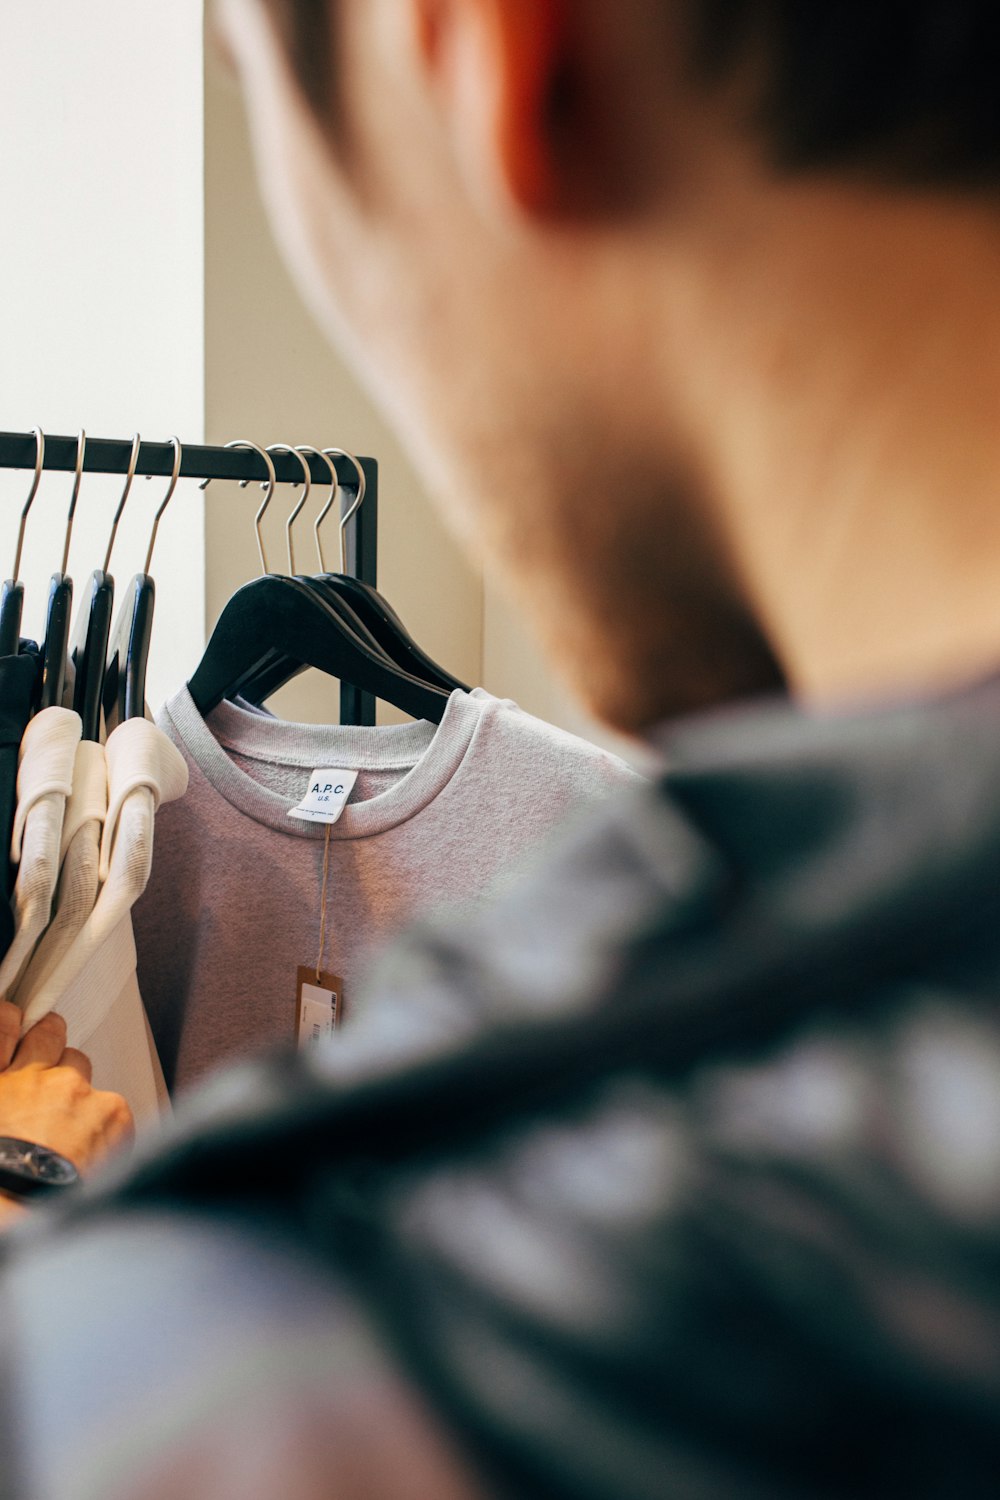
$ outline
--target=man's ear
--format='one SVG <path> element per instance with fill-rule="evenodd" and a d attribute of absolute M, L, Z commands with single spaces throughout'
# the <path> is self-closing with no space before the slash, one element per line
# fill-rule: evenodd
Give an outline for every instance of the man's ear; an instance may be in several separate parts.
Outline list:
<path fill-rule="evenodd" d="M 517 205 L 530 212 L 557 212 L 569 195 L 568 133 L 572 126 L 569 114 L 572 90 L 570 33 L 567 0 L 480 0 L 495 36 L 497 83 L 495 126 L 498 152 L 506 187 Z"/>
<path fill-rule="evenodd" d="M 579 39 L 574 32 L 574 7 L 565 0 L 417 0 L 420 11 L 420 45 L 442 86 L 455 152 L 465 171 L 478 177 L 473 189 L 498 188 L 514 207 L 530 215 L 558 215 L 571 210 L 580 193 L 577 166 L 586 129 L 578 94 Z"/>

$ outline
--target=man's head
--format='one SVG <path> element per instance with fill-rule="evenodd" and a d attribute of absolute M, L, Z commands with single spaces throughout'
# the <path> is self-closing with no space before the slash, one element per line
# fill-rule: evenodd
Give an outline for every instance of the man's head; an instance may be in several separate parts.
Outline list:
<path fill-rule="evenodd" d="M 950 264 L 984 286 L 997 256 L 989 191 L 1000 177 L 999 27 L 986 0 L 820 5 L 812 0 L 267 0 L 227 0 L 228 30 L 243 73 L 274 225 L 321 321 L 350 351 L 409 442 L 430 487 L 460 530 L 487 548 L 578 693 L 607 721 L 634 731 L 668 711 L 771 685 L 783 671 L 809 689 L 829 634 L 828 594 L 869 513 L 887 443 L 917 459 L 907 420 L 884 409 L 887 385 L 918 415 L 936 371 L 914 359 L 909 335 Z M 832 683 L 854 683 L 863 639 L 846 647 Z M 947 326 L 958 340 L 970 309 L 950 308 Z M 960 346 L 936 349 L 950 382 Z"/>

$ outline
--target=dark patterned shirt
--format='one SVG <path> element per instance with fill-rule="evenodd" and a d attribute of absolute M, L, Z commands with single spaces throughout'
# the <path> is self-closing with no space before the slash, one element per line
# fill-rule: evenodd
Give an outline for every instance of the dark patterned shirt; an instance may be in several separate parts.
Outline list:
<path fill-rule="evenodd" d="M 842 715 L 805 715 L 782 704 L 712 716 L 658 737 L 668 770 L 656 784 L 609 806 L 532 878 L 479 918 L 419 931 L 385 964 L 358 1030 L 323 1055 L 237 1070 L 190 1104 L 165 1144 L 80 1197 L 28 1240 L 7 1273 L 6 1424 L 28 1495 L 145 1496 L 146 1476 L 199 1441 L 233 1444 L 234 1411 L 271 1412 L 257 1423 L 260 1466 L 242 1476 L 244 1496 L 266 1495 L 266 1455 L 289 1450 L 289 1391 L 320 1391 L 334 1414 L 368 1371 L 394 1371 L 454 1448 L 478 1494 L 594 1500 L 995 1496 L 1000 1469 L 1000 684 L 992 682 L 939 700 Z M 319 1416 L 286 1468 L 288 1496 L 301 1465 L 322 1460 Z M 400 1482 L 356 1494 L 416 1495 Z"/>

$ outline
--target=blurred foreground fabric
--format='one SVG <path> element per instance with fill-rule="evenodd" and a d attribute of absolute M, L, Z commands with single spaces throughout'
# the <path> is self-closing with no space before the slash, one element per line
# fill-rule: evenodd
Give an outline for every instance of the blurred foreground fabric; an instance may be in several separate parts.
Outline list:
<path fill-rule="evenodd" d="M 996 1494 L 1000 1434 L 1000 682 L 991 680 L 945 699 L 809 717 L 781 703 L 709 716 L 658 736 L 668 769 L 659 783 L 611 805 L 528 882 L 477 918 L 417 931 L 384 965 L 362 1022 L 321 1056 L 242 1067 L 189 1101 L 168 1138 L 8 1247 L 2 1309 L 5 1495 L 108 1498 L 169 1492 L 148 1487 L 195 1446 L 215 1443 L 222 1472 L 239 1472 L 243 1495 L 277 1494 L 267 1456 L 280 1453 L 289 1495 L 322 1494 L 331 1433 L 356 1392 L 399 1372 L 462 1457 L 476 1494 L 618 1500 L 670 1497 L 976 1497 Z M 246 1412 L 260 1412 L 254 1462 L 246 1464 Z M 304 1430 L 295 1416 L 304 1385 L 312 1393 Z"/>

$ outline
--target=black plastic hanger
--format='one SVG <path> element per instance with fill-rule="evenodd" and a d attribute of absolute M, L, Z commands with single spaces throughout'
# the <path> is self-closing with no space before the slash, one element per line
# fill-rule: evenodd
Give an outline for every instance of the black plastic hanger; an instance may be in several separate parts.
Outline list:
<path fill-rule="evenodd" d="M 241 688 L 241 696 L 257 705 L 263 704 L 277 690 L 306 669 L 293 658 L 271 652 L 265 665 Z M 360 642 L 377 655 L 384 655 L 378 642 L 359 619 L 350 604 L 336 596 L 314 578 L 299 576 L 299 581 L 319 595 L 339 617 L 355 643 Z M 308 501 L 312 483 L 310 470 L 301 450 L 282 443 L 270 444 L 264 451 L 269 455 L 283 451 L 297 458 L 303 473 L 303 494 L 286 521 L 287 577 L 296 576 L 294 548 L 294 522 Z M 358 722 L 356 715 L 359 706 L 357 691 L 348 681 L 342 685 L 342 722 Z M 349 718 L 343 716 L 343 702 L 345 694 L 355 713 Z M 258 525 L 257 532 L 262 568 L 267 569 Z M 262 516 L 270 500 L 268 493 L 258 517 Z M 336 476 L 329 461 L 325 459 L 331 469 L 335 487 Z M 391 658 L 385 664 L 393 666 Z"/>
<path fill-rule="evenodd" d="M 39 709 L 61 705 L 65 678 L 70 620 L 73 592 L 72 580 L 63 573 L 52 574 L 50 581 L 39 685 Z"/>
<path fill-rule="evenodd" d="M 382 595 L 370 585 L 348 575 L 322 573 L 310 581 L 350 606 L 360 624 L 364 626 L 376 643 L 398 667 L 428 684 L 449 692 L 459 689 L 468 692 L 468 686 L 445 670 L 421 649 Z"/>
<path fill-rule="evenodd" d="M 150 576 L 140 572 L 132 578 L 118 612 L 110 636 L 102 696 L 106 727 L 110 730 L 126 719 L 145 716 L 145 687 L 155 602 L 155 584 Z"/>
<path fill-rule="evenodd" d="M 83 429 L 79 431 L 74 481 L 65 534 L 61 570 L 51 576 L 42 654 L 39 694 L 39 709 L 62 705 L 67 663 L 69 633 L 73 594 L 72 580 L 67 573 L 73 524 L 82 478 L 86 445 L 86 433 Z"/>
<path fill-rule="evenodd" d="M 24 589 L 21 583 L 13 579 L 6 579 L 0 588 L 0 657 L 17 654 L 23 608 Z"/>
<path fill-rule="evenodd" d="M 399 667 L 361 620 L 348 599 L 344 597 L 323 578 L 297 575 L 298 581 L 310 590 L 340 618 L 349 642 L 360 644 L 382 659 L 383 665 L 390 673 Z M 266 661 L 241 687 L 240 696 L 257 705 L 265 703 L 271 695 L 306 669 L 292 656 L 271 652 Z M 337 489 L 336 473 L 329 458 L 307 444 L 297 449 L 278 442 L 265 450 L 268 455 L 283 451 L 296 456 L 302 468 L 304 488 L 302 497 L 289 515 L 285 525 L 288 572 L 285 576 L 295 576 L 294 523 L 308 501 L 311 488 L 311 473 L 303 454 L 310 451 L 323 458 L 331 472 L 331 496 L 321 515 L 327 514 Z M 341 724 L 374 723 L 374 696 L 366 694 L 350 677 L 341 677 Z M 257 532 L 263 567 L 267 567 L 258 524 Z M 258 523 L 271 499 L 269 491 L 258 515 Z M 360 493 L 363 497 L 364 476 L 358 464 Z M 405 675 L 423 680 L 418 674 L 408 672 L 404 666 Z"/>
<path fill-rule="evenodd" d="M 37 426 L 33 431 L 36 442 L 36 459 L 33 479 L 30 491 L 21 513 L 12 577 L 4 582 L 0 591 L 0 656 L 18 655 L 23 606 L 24 592 L 23 584 L 18 581 L 25 532 L 28 515 L 38 490 L 44 465 L 45 441 L 43 431 Z"/>
<path fill-rule="evenodd" d="M 340 615 L 303 580 L 271 574 L 253 580 L 234 593 L 219 618 L 200 663 L 187 686 L 200 713 L 205 716 L 224 699 L 240 695 L 278 653 L 290 667 L 284 681 L 301 668 L 314 667 L 390 703 L 412 716 L 440 722 L 449 695 L 404 673 L 361 640 Z"/>
<path fill-rule="evenodd" d="M 344 450 L 332 448 L 320 452 L 302 445 L 298 452 L 313 451 L 327 463 L 331 472 L 331 491 L 313 526 L 314 537 L 320 572 L 316 580 L 350 605 L 358 619 L 367 629 L 390 658 L 402 669 L 428 683 L 450 692 L 456 689 L 468 691 L 468 687 L 442 667 L 420 648 L 386 600 L 373 586 L 345 572 L 345 533 L 347 524 L 364 502 L 366 483 L 363 469 L 357 458 Z M 340 572 L 329 572 L 324 554 L 321 531 L 323 523 L 336 501 L 339 487 L 332 459 L 334 455 L 344 456 L 353 466 L 358 480 L 356 497 L 339 522 Z M 297 514 L 297 510 L 289 520 L 290 527 Z"/>
<path fill-rule="evenodd" d="M 346 606 L 329 602 L 305 579 L 269 573 L 260 526 L 277 481 L 270 454 L 252 443 L 240 442 L 232 445 L 251 447 L 261 456 L 269 472 L 266 493 L 254 522 L 263 575 L 242 587 L 226 604 L 200 663 L 188 684 L 194 701 L 203 717 L 223 700 L 260 686 L 263 675 L 280 663 L 284 682 L 306 667 L 315 667 L 413 715 L 440 722 L 448 695 L 399 670 L 357 624 Z"/>
<path fill-rule="evenodd" d="M 344 528 L 365 498 L 365 475 L 357 458 L 341 449 L 318 450 L 307 444 L 292 450 L 300 455 L 311 452 L 325 461 L 331 473 L 331 492 L 313 526 L 321 573 L 313 577 L 299 578 L 338 612 L 371 649 L 381 652 L 389 664 L 428 686 L 450 693 L 457 688 L 467 691 L 465 684 L 445 671 L 419 648 L 386 601 L 373 587 L 348 575 L 327 572 L 320 529 L 338 494 L 337 476 L 330 454 L 340 454 L 353 464 L 358 476 L 358 495 L 340 522 L 340 550 L 343 564 Z M 256 704 L 262 703 L 301 669 L 291 662 L 271 661 L 243 690 L 243 695 Z M 293 525 L 309 497 L 309 470 L 301 456 L 305 478 L 305 494 L 286 522 L 287 549 L 290 573 L 294 573 Z M 271 451 L 287 445 L 272 445 Z M 354 721 L 345 715 L 342 722 Z"/>
<path fill-rule="evenodd" d="M 69 652 L 67 679 L 72 678 L 72 707 L 81 716 L 81 738 L 86 741 L 100 742 L 101 736 L 101 714 L 103 685 L 114 598 L 114 579 L 102 570 L 93 570 L 88 581 L 86 595 L 78 607 L 76 627 Z"/>
<path fill-rule="evenodd" d="M 154 517 L 144 568 L 131 581 L 121 604 L 110 637 L 102 696 L 106 725 L 110 729 L 126 719 L 144 717 L 146 710 L 146 678 L 155 603 L 155 584 L 149 571 L 160 521 L 177 485 L 182 459 L 182 445 L 176 435 L 168 439 L 174 449 L 174 462 L 168 489 Z"/>
<path fill-rule="evenodd" d="M 108 571 L 119 524 L 134 478 L 140 444 L 140 434 L 133 434 L 131 451 L 124 489 L 113 519 L 103 567 L 93 571 L 89 578 L 86 597 L 80 603 L 69 658 L 68 677 L 72 677 L 72 706 L 81 717 L 83 740 L 99 742 L 101 735 L 101 709 L 114 599 L 114 580 Z"/>
<path fill-rule="evenodd" d="M 338 617 L 350 641 L 363 646 L 371 653 L 381 658 L 384 666 L 391 670 L 397 670 L 397 665 L 384 651 L 375 637 L 358 618 L 353 609 L 335 594 L 326 592 L 324 581 L 308 576 L 298 576 L 295 581 L 305 586 L 329 609 Z M 306 668 L 292 657 L 272 651 L 265 663 L 240 690 L 240 696 L 258 706 L 266 702 L 268 698 Z"/>

